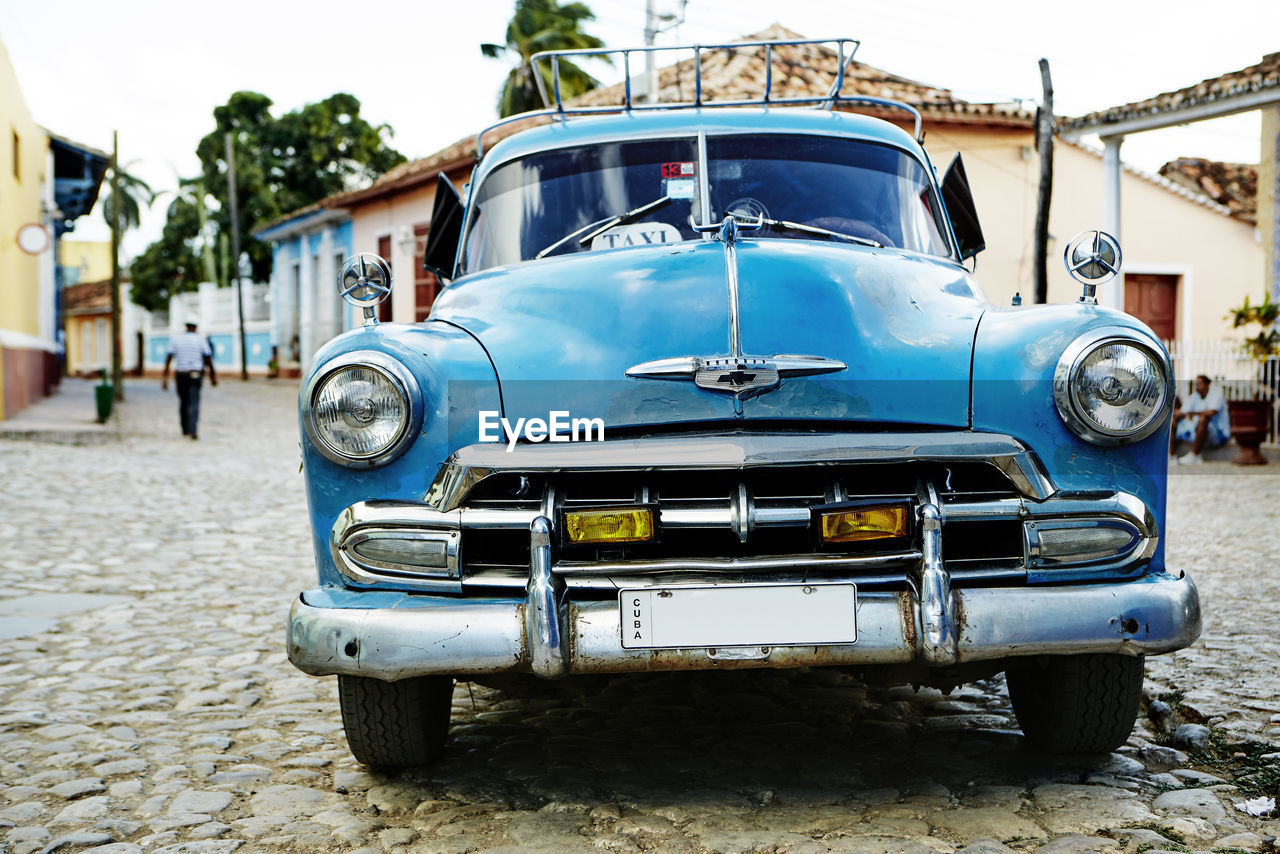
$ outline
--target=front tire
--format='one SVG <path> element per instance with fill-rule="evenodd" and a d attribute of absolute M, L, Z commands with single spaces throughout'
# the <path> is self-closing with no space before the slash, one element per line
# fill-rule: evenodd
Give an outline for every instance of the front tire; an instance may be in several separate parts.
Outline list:
<path fill-rule="evenodd" d="M 440 758 L 447 735 L 451 711 L 453 679 L 446 676 L 427 676 L 387 682 L 368 677 L 338 675 L 339 697 L 344 729 L 351 752 L 359 762 L 372 768 L 389 770 L 430 764 Z"/>
<path fill-rule="evenodd" d="M 1006 675 L 1009 693 L 1015 714 L 1028 741 L 1035 747 L 1052 753 L 1071 754 L 1108 752 L 1125 743 L 1135 725 L 1144 677 L 1144 657 L 1109 654 L 1084 654 L 1069 656 L 1045 656 L 1030 660 L 1008 670 Z"/>

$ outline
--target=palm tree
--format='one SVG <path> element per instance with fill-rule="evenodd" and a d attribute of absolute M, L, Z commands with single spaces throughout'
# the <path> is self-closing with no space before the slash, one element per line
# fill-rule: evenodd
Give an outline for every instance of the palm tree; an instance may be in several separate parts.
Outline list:
<path fill-rule="evenodd" d="M 155 201 L 157 195 L 146 182 L 122 168 L 117 177 L 118 186 L 121 199 L 120 224 L 122 231 L 126 231 L 139 225 L 142 205 L 149 206 Z M 109 174 L 103 182 L 105 192 L 101 200 L 104 219 L 110 227 L 114 222 L 114 197 L 110 189 L 112 185 Z"/>
<path fill-rule="evenodd" d="M 543 108 L 530 58 L 539 51 L 592 49 L 603 47 L 604 41 L 579 29 L 583 22 L 594 19 L 594 15 L 584 3 L 574 2 L 562 5 L 556 0 L 516 0 L 515 11 L 506 31 L 505 44 L 482 43 L 481 50 L 486 57 L 495 58 L 507 52 L 519 57 L 518 65 L 510 72 L 499 94 L 498 109 L 500 117 Z M 570 61 L 561 59 L 558 63 L 561 97 L 567 99 L 599 86 L 599 81 Z M 552 91 L 549 63 L 542 63 L 540 67 L 548 94 Z"/>

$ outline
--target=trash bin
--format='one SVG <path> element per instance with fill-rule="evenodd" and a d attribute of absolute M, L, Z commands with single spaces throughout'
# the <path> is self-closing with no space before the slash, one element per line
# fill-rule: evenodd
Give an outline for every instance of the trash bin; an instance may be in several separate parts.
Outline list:
<path fill-rule="evenodd" d="M 105 423 L 111 415 L 114 401 L 114 387 L 107 382 L 106 372 L 104 369 L 101 383 L 94 388 L 98 423 Z"/>

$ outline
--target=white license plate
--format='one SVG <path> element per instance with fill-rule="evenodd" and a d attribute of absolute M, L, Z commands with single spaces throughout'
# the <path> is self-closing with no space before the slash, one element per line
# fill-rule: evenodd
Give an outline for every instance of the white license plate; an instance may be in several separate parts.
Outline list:
<path fill-rule="evenodd" d="M 728 585 L 623 589 L 619 596 L 622 647 L 632 649 L 847 644 L 856 642 L 856 586 L 851 583 Z"/>

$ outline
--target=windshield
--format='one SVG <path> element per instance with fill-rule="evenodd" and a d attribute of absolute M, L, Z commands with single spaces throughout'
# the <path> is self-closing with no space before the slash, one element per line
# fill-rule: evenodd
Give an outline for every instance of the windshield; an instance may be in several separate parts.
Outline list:
<path fill-rule="evenodd" d="M 467 235 L 462 272 L 557 255 L 599 251 L 699 239 L 693 226 L 704 219 L 702 193 L 707 187 L 707 220 L 718 223 L 727 213 L 766 222 L 754 236 L 812 240 L 837 240 L 950 256 L 935 192 L 920 163 L 898 149 L 863 141 L 801 134 L 709 135 L 706 164 L 699 163 L 696 138 L 607 143 L 542 152 L 498 167 L 479 187 Z"/>

